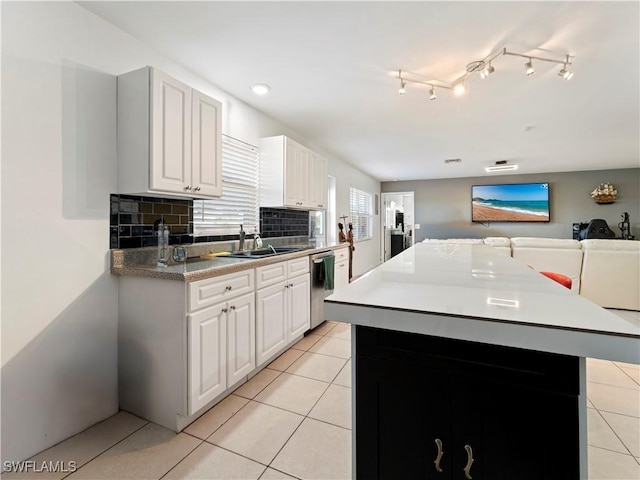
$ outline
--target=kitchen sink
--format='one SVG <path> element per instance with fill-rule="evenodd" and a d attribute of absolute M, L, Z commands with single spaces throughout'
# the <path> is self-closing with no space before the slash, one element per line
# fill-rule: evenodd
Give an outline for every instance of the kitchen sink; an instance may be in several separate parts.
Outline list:
<path fill-rule="evenodd" d="M 235 258 L 261 258 L 278 255 L 304 250 L 312 247 L 308 246 L 278 246 L 270 248 L 263 248 L 251 250 L 241 251 L 235 251 L 231 252 L 229 256 Z"/>

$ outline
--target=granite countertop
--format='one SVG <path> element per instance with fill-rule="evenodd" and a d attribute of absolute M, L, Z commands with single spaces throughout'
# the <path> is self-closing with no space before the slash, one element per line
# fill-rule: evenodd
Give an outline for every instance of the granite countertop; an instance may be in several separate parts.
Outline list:
<path fill-rule="evenodd" d="M 165 267 L 158 267 L 155 263 L 156 249 L 152 247 L 144 249 L 118 250 L 111 250 L 111 273 L 116 275 L 145 277 L 178 281 L 192 281 L 205 279 L 293 259 L 308 256 L 322 251 L 335 250 L 348 247 L 348 243 L 331 243 L 309 246 L 303 250 L 261 258 L 255 258 L 247 259 L 222 256 L 210 258 L 200 258 L 200 255 L 225 250 L 213 250 L 206 245 L 185 246 L 189 259 L 183 263 L 173 262 Z"/>

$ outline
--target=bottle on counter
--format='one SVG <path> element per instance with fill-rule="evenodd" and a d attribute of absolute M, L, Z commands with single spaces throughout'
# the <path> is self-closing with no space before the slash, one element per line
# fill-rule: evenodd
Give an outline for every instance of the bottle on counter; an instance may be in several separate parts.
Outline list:
<path fill-rule="evenodd" d="M 158 236 L 158 244 L 157 267 L 167 267 L 169 244 L 169 230 L 168 226 L 161 222 L 158 226 L 157 234 Z"/>

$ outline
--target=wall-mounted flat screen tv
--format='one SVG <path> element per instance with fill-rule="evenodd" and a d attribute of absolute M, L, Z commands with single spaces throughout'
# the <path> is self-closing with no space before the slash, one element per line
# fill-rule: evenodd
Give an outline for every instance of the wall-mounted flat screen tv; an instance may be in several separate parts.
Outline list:
<path fill-rule="evenodd" d="M 517 184 L 472 185 L 472 222 L 550 222 L 549 197 L 549 183 L 525 183 Z"/>

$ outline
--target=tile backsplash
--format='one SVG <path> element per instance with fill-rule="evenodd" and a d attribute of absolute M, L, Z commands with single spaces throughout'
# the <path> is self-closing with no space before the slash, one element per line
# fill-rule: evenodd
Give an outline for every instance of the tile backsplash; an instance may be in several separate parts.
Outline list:
<path fill-rule="evenodd" d="M 309 211 L 299 210 L 293 210 L 265 207 L 260 208 L 260 231 L 263 238 L 275 237 L 298 236 L 309 236 Z"/>
<path fill-rule="evenodd" d="M 189 200 L 160 198 L 112 194 L 110 198 L 110 248 L 137 248 L 157 245 L 154 225 L 161 219 L 170 228 L 169 244 L 188 244 L 193 243 L 193 202 Z"/>
<path fill-rule="evenodd" d="M 169 244 L 187 244 L 238 240 L 239 235 L 224 235 L 194 236 L 193 211 L 193 200 L 187 200 L 110 194 L 110 247 L 120 249 L 147 247 L 158 245 L 154 225 L 162 219 L 170 229 Z M 272 208 L 260 208 L 260 233 L 263 238 L 286 237 L 309 237 L 309 211 Z M 252 232 L 247 231 L 249 238 Z"/>

